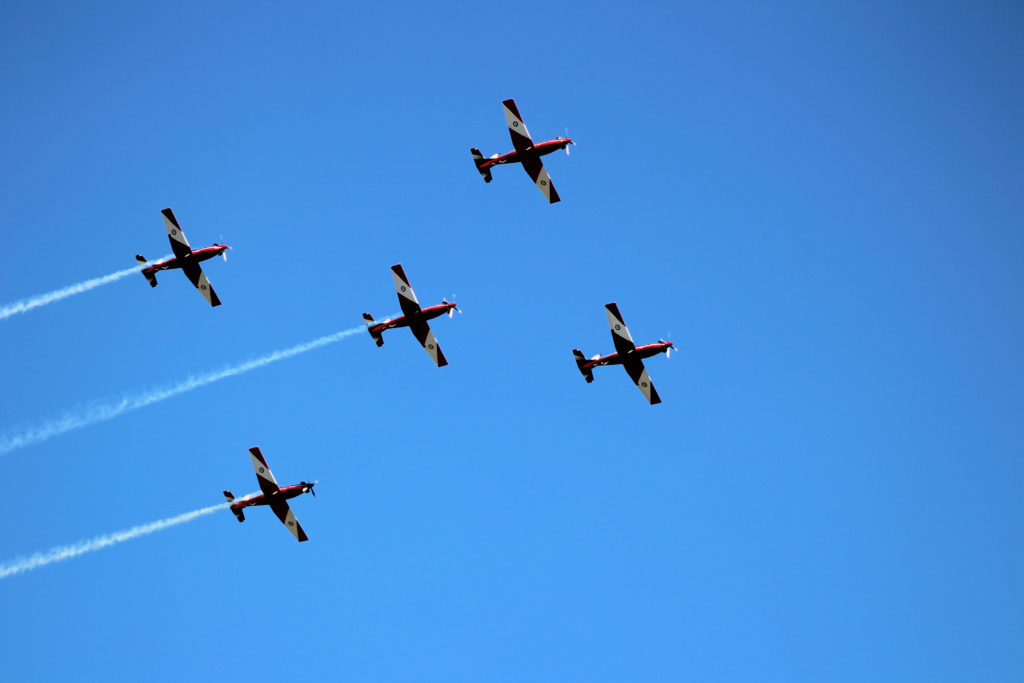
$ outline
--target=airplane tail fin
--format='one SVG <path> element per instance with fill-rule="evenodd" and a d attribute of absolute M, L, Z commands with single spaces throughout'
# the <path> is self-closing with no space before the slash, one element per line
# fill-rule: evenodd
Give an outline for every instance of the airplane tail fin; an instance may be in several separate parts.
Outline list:
<path fill-rule="evenodd" d="M 242 507 L 237 509 L 232 509 L 232 511 L 238 519 L 239 522 L 244 522 L 244 515 Z M 228 503 L 235 501 L 233 494 L 229 491 L 225 490 L 223 493 Z"/>
<path fill-rule="evenodd" d="M 584 377 L 587 383 L 591 383 L 594 379 L 592 369 L 584 367 L 588 361 L 588 360 L 579 349 L 574 349 L 573 352 L 576 363 L 581 373 Z"/>
<path fill-rule="evenodd" d="M 374 329 L 376 322 L 369 313 L 363 313 L 363 318 L 366 323 L 368 331 L 378 347 L 383 346 L 383 340 L 381 332 L 375 332 Z"/>
<path fill-rule="evenodd" d="M 481 168 L 482 165 L 486 160 L 478 148 L 471 148 L 473 159 L 477 169 L 487 183 L 491 182 L 492 177 L 490 168 Z"/>
<path fill-rule="evenodd" d="M 154 273 L 147 273 L 144 269 L 142 273 L 151 286 L 156 288 L 157 284 L 156 278 Z M 141 254 L 137 254 L 136 257 L 137 261 L 142 265 L 144 265 L 148 263 L 145 257 Z"/>

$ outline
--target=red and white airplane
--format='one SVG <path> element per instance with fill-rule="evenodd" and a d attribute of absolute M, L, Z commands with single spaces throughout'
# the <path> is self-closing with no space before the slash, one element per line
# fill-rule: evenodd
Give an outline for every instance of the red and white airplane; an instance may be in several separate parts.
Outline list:
<path fill-rule="evenodd" d="M 193 251 L 170 208 L 165 208 L 162 213 L 174 256 L 175 257 L 149 265 L 144 256 L 136 255 L 137 261 L 146 266 L 141 272 L 152 287 L 157 287 L 157 281 L 155 275 L 157 271 L 180 268 L 193 284 L 213 307 L 218 306 L 221 302 L 199 265 L 200 262 L 222 255 L 226 261 L 226 251 L 231 247 L 216 243 L 212 246 Z"/>
<path fill-rule="evenodd" d="M 447 313 L 451 319 L 455 311 L 461 312 L 456 303 L 443 300 L 442 304 L 421 309 L 401 264 L 391 266 L 395 286 L 403 316 L 377 323 L 369 313 L 363 314 L 369 333 L 379 348 L 383 345 L 382 334 L 384 330 L 402 327 L 408 327 L 438 367 L 448 365 L 447 361 L 427 323 L 427 321 Z"/>
<path fill-rule="evenodd" d="M 548 201 L 552 203 L 557 203 L 560 199 L 539 157 L 563 149 L 569 154 L 568 145 L 575 144 L 572 139 L 559 137 L 553 140 L 538 143 L 534 143 L 525 125 L 513 99 L 506 99 L 503 103 L 510 134 L 515 150 L 503 155 L 496 154 L 486 159 L 478 149 L 470 148 L 477 169 L 488 184 L 492 179 L 491 170 L 493 166 L 512 163 L 520 163 Z"/>
<path fill-rule="evenodd" d="M 662 402 L 641 360 L 663 352 L 669 357 L 671 351 L 674 347 L 673 343 L 660 340 L 656 343 L 636 347 L 615 302 L 606 304 L 606 310 L 616 352 L 602 358 L 599 353 L 588 360 L 579 349 L 574 349 L 573 353 L 578 367 L 588 383 L 593 381 L 593 367 L 604 365 L 622 365 L 633 381 L 652 405 Z"/>
<path fill-rule="evenodd" d="M 316 483 L 302 482 L 298 485 L 279 487 L 259 448 L 253 447 L 249 449 L 262 494 L 236 500 L 230 491 L 223 492 L 228 502 L 233 503 L 230 508 L 240 522 L 245 522 L 243 508 L 252 506 L 269 505 L 274 512 L 299 542 L 307 542 L 308 538 L 289 507 L 287 500 L 308 492 L 315 496 L 313 488 Z"/>

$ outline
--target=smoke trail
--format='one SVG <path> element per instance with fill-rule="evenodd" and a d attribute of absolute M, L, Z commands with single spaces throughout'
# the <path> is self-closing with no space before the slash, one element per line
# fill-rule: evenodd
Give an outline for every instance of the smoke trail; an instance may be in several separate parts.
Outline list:
<path fill-rule="evenodd" d="M 44 294 L 31 297 L 0 307 L 0 321 L 17 314 L 24 313 L 35 308 L 40 307 L 121 279 L 133 273 L 140 272 L 145 266 L 140 264 L 108 275 L 92 279 Z M 162 257 L 161 261 L 169 257 Z"/>
<path fill-rule="evenodd" d="M 263 356 L 247 362 L 197 376 L 193 376 L 170 387 L 153 389 L 141 394 L 127 396 L 119 400 L 88 406 L 80 406 L 58 418 L 47 420 L 18 434 L 0 437 L 0 456 L 23 447 L 42 442 L 60 434 L 114 418 L 124 413 L 132 411 L 232 376 L 238 375 L 267 365 L 341 340 L 366 330 L 365 324 Z"/>
<path fill-rule="evenodd" d="M 101 536 L 71 545 L 55 547 L 44 553 L 37 553 L 29 557 L 17 558 L 5 564 L 0 564 L 0 579 L 35 569 L 56 562 L 67 560 L 89 552 L 95 551 L 174 526 L 186 523 L 200 517 L 228 507 L 232 502 L 224 502 L 173 517 L 133 527 L 129 529 Z"/>

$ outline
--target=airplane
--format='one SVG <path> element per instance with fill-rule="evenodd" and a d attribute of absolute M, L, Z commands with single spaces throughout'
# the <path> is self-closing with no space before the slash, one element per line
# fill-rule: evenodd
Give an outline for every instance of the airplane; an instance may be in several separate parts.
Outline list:
<path fill-rule="evenodd" d="M 409 327 L 417 339 L 438 367 L 448 365 L 447 361 L 427 323 L 427 321 L 447 313 L 451 319 L 455 311 L 462 313 L 454 302 L 448 302 L 443 299 L 441 304 L 421 309 L 401 264 L 396 264 L 391 267 L 393 277 L 401 308 L 404 315 L 377 323 L 369 313 L 362 313 L 369 332 L 379 348 L 384 344 L 382 334 L 384 330 L 402 327 Z"/>
<path fill-rule="evenodd" d="M 213 308 L 222 303 L 198 263 L 220 255 L 227 261 L 226 252 L 231 247 L 216 243 L 212 246 L 193 251 L 170 208 L 161 210 L 174 256 L 175 257 L 149 265 L 144 256 L 137 254 L 135 259 L 145 266 L 141 272 L 152 287 L 157 287 L 157 281 L 155 275 L 157 271 L 180 268 Z"/>
<path fill-rule="evenodd" d="M 313 488 L 317 482 L 301 482 L 297 485 L 280 488 L 269 468 L 258 446 L 249 449 L 262 493 L 252 497 L 246 497 L 236 500 L 232 493 L 226 490 L 222 493 L 231 504 L 230 508 L 240 522 L 244 522 L 244 507 L 268 505 L 299 542 L 308 541 L 307 536 L 295 517 L 286 501 L 307 492 L 315 495 Z"/>
<path fill-rule="evenodd" d="M 470 148 L 477 169 L 488 184 L 492 181 L 491 168 L 497 165 L 513 163 L 520 163 L 548 201 L 552 203 L 560 202 L 560 198 L 551 181 L 540 159 L 542 156 L 564 148 L 569 155 L 568 145 L 575 145 L 572 139 L 559 137 L 554 140 L 537 143 L 533 142 L 513 99 L 508 99 L 503 101 L 505 115 L 515 150 L 503 155 L 495 154 L 486 159 L 478 149 Z"/>
<path fill-rule="evenodd" d="M 604 365 L 622 365 L 633 381 L 652 405 L 662 402 L 641 360 L 663 352 L 669 357 L 674 343 L 660 340 L 656 343 L 636 347 L 618 309 L 617 304 L 613 302 L 605 306 L 616 352 L 602 358 L 599 353 L 588 360 L 579 349 L 574 349 L 573 353 L 578 367 L 588 384 L 593 381 L 593 367 Z"/>

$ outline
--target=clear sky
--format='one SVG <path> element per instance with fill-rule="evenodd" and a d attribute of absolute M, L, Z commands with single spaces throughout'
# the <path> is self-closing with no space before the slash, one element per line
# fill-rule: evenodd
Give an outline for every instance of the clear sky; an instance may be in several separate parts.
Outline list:
<path fill-rule="evenodd" d="M 424 305 L 455 295 L 465 314 L 432 326 L 451 364 L 438 370 L 406 330 L 388 332 L 381 350 L 363 333 L 1 456 L 0 561 L 206 507 L 257 486 L 246 448 L 259 444 L 281 483 L 319 479 L 318 493 L 292 505 L 311 540 L 298 545 L 267 508 L 252 509 L 241 526 L 227 510 L 96 552 L 0 580 L 0 677 L 12 680 L 218 680 L 267 676 L 354 681 L 794 681 L 1021 680 L 1024 676 L 1024 448 L 1024 235 L 1024 8 L 1018 3 L 266 3 L 8 2 L 0 5 L 0 305 L 114 272 L 170 251 L 159 210 L 172 206 L 193 246 L 232 244 L 229 261 L 205 264 L 224 306 L 212 310 L 179 272 L 162 273 L 154 290 L 138 274 L 0 322 L 0 435 L 8 436 L 80 406 L 148 391 L 359 325 L 363 310 L 382 318 L 398 309 L 388 266 L 401 262 Z M 550 207 L 519 167 L 497 168 L 489 186 L 474 172 L 469 147 L 491 154 L 511 150 L 500 101 L 514 96 L 535 140 L 570 134 L 579 146 L 545 159 L 563 202 Z M 616 300 L 638 344 L 671 335 L 679 354 L 646 363 L 664 403 L 650 407 L 620 368 L 600 368 L 586 385 L 570 354 L 613 351 L 602 305 Z"/>

